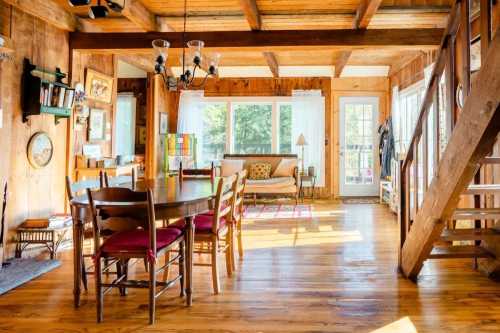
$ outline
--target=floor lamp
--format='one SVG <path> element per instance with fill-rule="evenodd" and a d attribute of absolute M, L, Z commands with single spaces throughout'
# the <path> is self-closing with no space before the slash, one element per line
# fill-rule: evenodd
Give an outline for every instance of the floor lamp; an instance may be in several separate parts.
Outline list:
<path fill-rule="evenodd" d="M 307 144 L 307 143 L 303 134 L 301 133 L 298 138 L 296 144 L 297 146 L 301 147 L 301 153 L 302 160 L 301 162 L 302 172 L 303 174 L 305 169 L 304 166 L 304 153 L 305 147 Z"/>

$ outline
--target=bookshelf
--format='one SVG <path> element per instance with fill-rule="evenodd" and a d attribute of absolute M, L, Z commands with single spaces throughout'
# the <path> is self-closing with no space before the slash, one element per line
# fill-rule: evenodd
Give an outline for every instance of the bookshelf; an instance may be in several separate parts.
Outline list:
<path fill-rule="evenodd" d="M 24 59 L 24 67 L 22 81 L 22 89 L 23 93 L 22 102 L 23 115 L 22 119 L 23 123 L 28 121 L 28 117 L 43 114 L 51 114 L 55 116 L 55 122 L 57 125 L 61 118 L 69 118 L 73 107 L 75 91 L 68 85 L 61 81 L 67 76 L 57 68 L 55 72 L 45 70 L 30 63 L 29 59 Z"/>

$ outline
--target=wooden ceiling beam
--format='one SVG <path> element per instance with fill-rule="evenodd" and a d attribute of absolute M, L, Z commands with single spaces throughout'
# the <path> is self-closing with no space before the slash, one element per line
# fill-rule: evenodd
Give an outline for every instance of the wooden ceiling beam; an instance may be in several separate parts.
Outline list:
<path fill-rule="evenodd" d="M 434 48 L 439 45 L 444 29 L 379 29 L 357 30 L 344 29 L 346 30 L 284 30 L 262 31 L 227 31 L 205 32 L 186 32 L 186 40 L 203 40 L 206 47 L 215 48 L 244 48 L 263 49 L 263 51 L 273 51 L 269 48 L 282 49 L 293 49 L 299 47 L 316 47 L 320 46 L 334 48 L 359 49 L 370 47 L 385 48 L 418 49 Z M 171 48 L 183 48 L 183 34 L 179 32 L 114 33 L 93 33 L 71 32 L 70 37 L 70 48 L 75 49 L 99 50 L 108 49 L 150 49 L 152 41 L 159 38 L 168 40 L 171 44 Z"/>
<path fill-rule="evenodd" d="M 146 55 L 135 55 L 129 54 L 127 55 L 120 55 L 119 54 L 118 59 L 133 66 L 141 69 L 145 71 L 150 73 L 154 72 L 154 58 L 153 56 L 149 57 Z"/>
<path fill-rule="evenodd" d="M 158 31 L 158 26 L 155 14 L 151 12 L 138 0 L 128 0 L 126 3 L 124 8 L 121 13 L 122 15 L 134 23 L 139 27 L 147 31 Z"/>
<path fill-rule="evenodd" d="M 269 67 L 269 68 L 273 75 L 273 77 L 278 78 L 279 76 L 279 64 L 275 55 L 273 52 L 263 52 L 263 55 Z"/>
<path fill-rule="evenodd" d="M 4 2 L 18 9 L 42 20 L 60 29 L 68 31 L 74 31 L 79 27 L 79 23 L 75 15 L 67 11 L 54 1 L 52 0 L 4 0 Z"/>
<path fill-rule="evenodd" d="M 335 77 L 337 78 L 341 76 L 342 72 L 348 61 L 351 55 L 352 51 L 344 51 L 342 52 L 341 52 L 340 56 L 335 64 Z"/>
<path fill-rule="evenodd" d="M 366 29 L 369 24 L 371 19 L 374 15 L 378 9 L 382 2 L 382 0 L 361 0 L 361 1 L 357 9 L 353 24 L 353 29 Z"/>
<path fill-rule="evenodd" d="M 240 0 L 241 6 L 245 17 L 248 22 L 249 25 L 252 30 L 261 30 L 261 18 L 256 2 L 256 0 Z"/>

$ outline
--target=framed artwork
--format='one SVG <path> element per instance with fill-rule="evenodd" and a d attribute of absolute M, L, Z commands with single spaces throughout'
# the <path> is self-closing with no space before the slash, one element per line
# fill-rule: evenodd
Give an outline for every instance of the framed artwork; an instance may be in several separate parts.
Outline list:
<path fill-rule="evenodd" d="M 106 113 L 104 110 L 96 109 L 92 109 L 90 112 L 88 127 L 88 141 L 98 141 L 105 140 L 106 136 Z"/>
<path fill-rule="evenodd" d="M 27 150 L 27 155 L 29 163 L 35 168 L 38 169 L 42 168 L 48 165 L 52 159 L 53 153 L 53 145 L 51 140 L 49 136 L 46 132 L 36 132 L 30 139 L 28 143 Z"/>
<path fill-rule="evenodd" d="M 160 112 L 159 115 L 159 134 L 164 135 L 168 134 L 168 114 L 163 112 Z"/>
<path fill-rule="evenodd" d="M 137 126 L 138 130 L 138 144 L 141 145 L 145 145 L 146 143 L 146 126 Z"/>
<path fill-rule="evenodd" d="M 93 100 L 110 104 L 112 100 L 113 81 L 113 77 L 100 73 L 91 69 L 86 69 L 85 88 L 85 92 L 86 98 Z"/>

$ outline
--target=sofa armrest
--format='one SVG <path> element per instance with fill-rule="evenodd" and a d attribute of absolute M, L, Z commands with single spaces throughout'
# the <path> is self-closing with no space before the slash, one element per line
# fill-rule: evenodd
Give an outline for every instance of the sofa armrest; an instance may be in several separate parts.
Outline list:
<path fill-rule="evenodd" d="M 299 192 L 300 186 L 300 174 L 299 169 L 300 168 L 296 167 L 294 169 L 294 177 L 297 189 L 297 193 Z"/>

